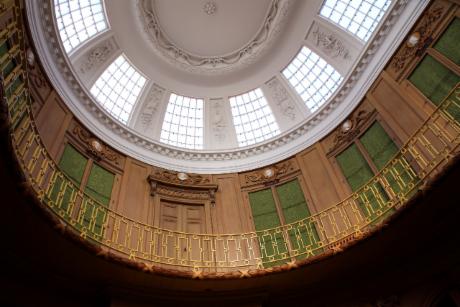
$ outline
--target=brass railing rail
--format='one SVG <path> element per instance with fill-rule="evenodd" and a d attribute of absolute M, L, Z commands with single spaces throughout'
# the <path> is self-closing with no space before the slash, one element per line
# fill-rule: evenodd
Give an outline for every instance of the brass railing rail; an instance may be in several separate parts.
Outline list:
<path fill-rule="evenodd" d="M 150 265 L 161 265 L 213 271 L 224 271 L 248 268 L 259 268 L 287 263 L 317 255 L 328 250 L 340 248 L 340 244 L 351 238 L 358 238 L 378 224 L 406 203 L 425 183 L 436 175 L 455 156 L 460 140 L 460 126 L 458 120 L 460 112 L 460 83 L 384 168 L 370 181 L 343 201 L 327 209 L 302 220 L 287 225 L 261 231 L 236 234 L 197 234 L 172 231 L 151 226 L 128 218 L 108 208 L 85 194 L 61 171 L 44 146 L 36 127 L 31 109 L 25 70 L 23 66 L 25 50 L 21 42 L 10 48 L 9 56 L 2 63 L 20 55 L 16 68 L 1 79 L 5 95 L 3 102 L 7 105 L 10 124 L 11 138 L 16 156 L 26 178 L 35 191 L 37 198 L 80 236 L 113 252 Z M 8 33 L 22 33 L 17 15 Z"/>

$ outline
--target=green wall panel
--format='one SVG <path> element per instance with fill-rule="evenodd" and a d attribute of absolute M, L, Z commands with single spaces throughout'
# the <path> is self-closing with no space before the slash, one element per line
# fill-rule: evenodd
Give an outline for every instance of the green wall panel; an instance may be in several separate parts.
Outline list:
<path fill-rule="evenodd" d="M 460 49 L 458 45 L 460 40 L 460 18 L 455 18 L 450 24 L 446 30 L 442 35 L 438 41 L 433 47 L 455 63 L 460 65 Z"/>
<path fill-rule="evenodd" d="M 115 175 L 96 164 L 93 164 L 88 180 L 85 191 L 86 193 L 103 204 L 105 205 L 109 205 Z"/>
<path fill-rule="evenodd" d="M 409 81 L 415 86 L 429 99 L 436 105 L 440 104 L 458 82 L 460 82 L 460 77 L 444 66 L 428 54 L 416 68 L 409 78 Z"/>
<path fill-rule="evenodd" d="M 352 191 L 356 191 L 360 187 L 370 180 L 374 175 L 372 171 L 364 157 L 358 149 L 356 144 L 353 144 L 350 146 L 337 156 L 336 159 L 344 175 L 352 190 Z"/>
<path fill-rule="evenodd" d="M 297 221 L 311 215 L 308 209 L 307 204 L 304 197 L 303 192 L 297 179 L 288 182 L 283 184 L 277 187 L 276 189 L 278 196 L 283 212 L 286 223 L 291 223 Z"/>
<path fill-rule="evenodd" d="M 59 164 L 60 169 L 72 179 L 77 186 L 79 186 L 81 182 L 86 166 L 88 159 L 85 157 L 72 146 L 67 144 L 61 157 Z"/>
<path fill-rule="evenodd" d="M 251 206 L 255 226 L 256 230 L 262 230 L 275 227 L 280 225 L 280 220 L 277 212 L 275 203 L 271 189 L 265 189 L 255 192 L 249 193 L 249 199 Z"/>
<path fill-rule="evenodd" d="M 398 149 L 396 145 L 393 141 L 388 135 L 383 128 L 378 122 L 375 122 L 360 138 L 361 143 L 368 153 L 372 161 L 380 171 L 393 157 L 398 151 Z"/>

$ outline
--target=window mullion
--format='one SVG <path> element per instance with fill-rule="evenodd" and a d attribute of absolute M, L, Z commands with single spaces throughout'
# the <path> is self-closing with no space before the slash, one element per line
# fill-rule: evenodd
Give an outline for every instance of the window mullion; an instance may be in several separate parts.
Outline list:
<path fill-rule="evenodd" d="M 354 141 L 357 146 L 358 149 L 365 159 L 371 169 L 374 173 L 375 175 L 378 174 L 379 170 L 378 169 L 375 165 L 367 151 L 362 144 L 359 139 L 357 139 Z"/>
<path fill-rule="evenodd" d="M 442 53 L 435 49 L 431 47 L 427 49 L 426 54 L 427 54 L 433 57 L 433 58 L 456 74 L 460 76 L 460 67 L 455 63 L 445 56 Z"/>
<path fill-rule="evenodd" d="M 88 182 L 89 176 L 94 163 L 93 159 L 89 158 L 83 174 L 79 189 L 84 192 L 87 184 Z"/>

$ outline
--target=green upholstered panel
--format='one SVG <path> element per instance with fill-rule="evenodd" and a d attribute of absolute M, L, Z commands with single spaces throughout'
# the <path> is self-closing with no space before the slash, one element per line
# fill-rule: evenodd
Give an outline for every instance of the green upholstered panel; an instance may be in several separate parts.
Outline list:
<path fill-rule="evenodd" d="M 364 157 L 358 149 L 356 145 L 355 143 L 350 146 L 337 156 L 336 159 L 344 175 L 352 190 L 355 191 L 360 187 L 371 179 L 374 175 L 372 171 Z"/>
<path fill-rule="evenodd" d="M 455 63 L 460 65 L 460 49 L 459 45 L 460 39 L 460 18 L 455 18 L 450 24 L 446 30 L 442 35 L 438 41 L 433 47 Z"/>
<path fill-rule="evenodd" d="M 271 189 L 266 189 L 249 193 L 249 199 L 253 215 L 253 219 L 256 230 L 259 231 L 270 228 L 276 227 L 280 225 L 280 220 L 277 212 L 274 198 Z M 281 233 L 268 235 L 259 234 L 259 238 L 262 258 L 265 267 L 268 267 L 283 264 L 277 261 L 271 262 L 270 256 L 275 256 L 287 252 L 287 248 L 286 243 Z"/>
<path fill-rule="evenodd" d="M 8 42 L 6 39 L 0 46 L 0 57 L 4 56 L 9 51 Z"/>
<path fill-rule="evenodd" d="M 86 187 L 85 192 L 91 197 L 105 205 L 109 205 L 112 189 L 115 175 L 96 164 L 94 164 L 91 170 Z"/>
<path fill-rule="evenodd" d="M 277 187 L 276 189 L 281 206 L 283 211 L 284 217 L 286 223 L 291 223 L 297 221 L 306 217 L 311 216 L 304 197 L 303 192 L 297 179 L 288 182 L 283 184 Z"/>
<path fill-rule="evenodd" d="M 393 156 L 399 151 L 396 145 L 383 128 L 380 123 L 376 121 L 360 138 L 361 143 L 368 153 L 372 161 L 379 170 L 381 170 Z"/>
<path fill-rule="evenodd" d="M 18 75 L 10 84 L 5 90 L 6 96 L 9 100 L 14 93 L 18 87 L 22 84 L 23 84 L 23 80 L 22 75 Z"/>
<path fill-rule="evenodd" d="M 298 180 L 296 179 L 276 187 L 276 191 L 283 211 L 284 218 L 286 223 L 292 223 L 303 219 L 311 215 L 301 187 Z M 301 225 L 295 224 L 293 229 L 287 231 L 290 239 L 291 248 L 301 253 L 305 252 L 307 248 L 316 248 L 315 244 L 319 239 L 315 225 L 310 223 L 308 221 Z M 308 253 L 295 258 L 300 259 L 310 256 Z"/>
<path fill-rule="evenodd" d="M 436 105 L 440 104 L 458 82 L 460 82 L 460 77 L 444 66 L 428 54 L 416 68 L 409 78 L 409 81 L 415 86 L 429 99 Z"/>
<path fill-rule="evenodd" d="M 2 71 L 3 77 L 5 78 L 13 71 L 16 66 L 16 60 L 14 59 L 7 62 L 6 65 L 3 66 Z"/>
<path fill-rule="evenodd" d="M 61 157 L 59 164 L 60 169 L 72 179 L 77 186 L 79 186 L 81 182 L 86 166 L 88 159 L 85 157 L 72 146 L 69 144 L 67 144 Z"/>
<path fill-rule="evenodd" d="M 255 192 L 249 193 L 249 199 L 251 206 L 255 227 L 257 231 L 275 227 L 280 225 L 280 219 L 279 219 L 271 189 L 266 189 Z"/>

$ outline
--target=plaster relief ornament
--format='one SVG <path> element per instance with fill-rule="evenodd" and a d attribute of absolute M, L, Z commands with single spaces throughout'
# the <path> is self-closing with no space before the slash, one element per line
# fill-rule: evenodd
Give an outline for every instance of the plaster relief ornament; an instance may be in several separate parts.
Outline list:
<path fill-rule="evenodd" d="M 318 27 L 312 33 L 316 40 L 316 45 L 325 53 L 330 56 L 334 58 L 341 57 L 346 60 L 351 59 L 350 53 L 343 42 L 338 39 L 337 37 L 330 33 L 326 33 L 326 31 L 322 30 Z"/>
<path fill-rule="evenodd" d="M 203 7 L 204 12 L 208 15 L 214 15 L 217 10 L 217 6 L 215 2 L 211 1 L 207 2 L 206 2 Z"/>
<path fill-rule="evenodd" d="M 152 122 L 154 116 L 158 109 L 160 103 L 164 95 L 165 91 L 164 89 L 154 84 L 146 100 L 146 103 L 139 117 L 140 122 L 143 130 L 145 132 Z"/>
<path fill-rule="evenodd" d="M 227 123 L 224 114 L 223 106 L 222 104 L 223 100 L 214 100 L 212 103 L 212 114 L 213 114 L 211 122 L 212 128 L 213 133 L 215 137 L 215 139 L 221 143 L 225 141 L 226 137 Z"/>
<path fill-rule="evenodd" d="M 292 120 L 295 120 L 296 116 L 295 108 L 293 104 L 285 87 L 280 83 L 278 79 L 274 78 L 266 84 L 271 91 L 273 97 L 282 114 Z"/>
<path fill-rule="evenodd" d="M 85 61 L 83 63 L 80 68 L 81 73 L 85 73 L 89 71 L 99 64 L 103 63 L 108 57 L 112 52 L 114 50 L 114 46 L 110 40 L 106 40 L 103 44 L 98 46 L 94 48 L 89 51 Z"/>
<path fill-rule="evenodd" d="M 216 74 L 224 73 L 243 68 L 259 59 L 268 48 L 272 44 L 279 33 L 281 28 L 286 22 L 289 9 L 293 0 L 272 0 L 268 9 L 267 14 L 259 30 L 255 35 L 253 39 L 237 49 L 227 54 L 223 55 L 204 56 L 191 53 L 180 47 L 168 37 L 168 36 L 163 30 L 156 12 L 154 0 L 139 0 L 138 7 L 145 31 L 149 37 L 156 54 L 162 57 L 171 64 L 179 68 L 189 72 Z M 207 1 L 203 7 L 203 11 L 208 15 L 214 15 L 217 11 L 217 4 L 213 1 Z"/>

